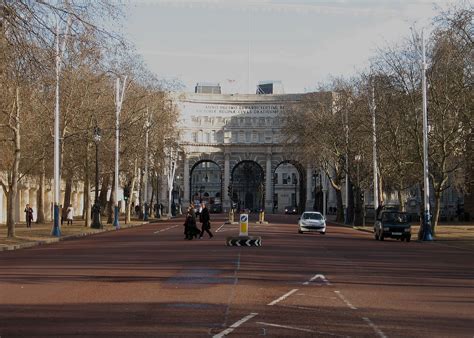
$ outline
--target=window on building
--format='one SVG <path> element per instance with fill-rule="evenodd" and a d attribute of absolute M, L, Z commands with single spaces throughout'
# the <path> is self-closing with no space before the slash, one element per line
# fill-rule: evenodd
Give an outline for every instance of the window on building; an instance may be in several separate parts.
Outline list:
<path fill-rule="evenodd" d="M 282 173 L 282 184 L 288 184 L 289 182 L 289 180 L 288 173 Z"/>
<path fill-rule="evenodd" d="M 207 132 L 205 134 L 205 141 L 206 143 L 210 143 L 210 134 L 211 133 Z"/>
<path fill-rule="evenodd" d="M 274 184 L 278 184 L 278 173 L 274 173 L 273 180 Z"/>
<path fill-rule="evenodd" d="M 250 131 L 246 131 L 245 134 L 245 141 L 246 143 L 250 143 L 251 141 L 251 133 Z"/>
<path fill-rule="evenodd" d="M 196 143 L 198 142 L 198 134 L 197 132 L 193 132 L 192 135 L 192 141 Z"/>

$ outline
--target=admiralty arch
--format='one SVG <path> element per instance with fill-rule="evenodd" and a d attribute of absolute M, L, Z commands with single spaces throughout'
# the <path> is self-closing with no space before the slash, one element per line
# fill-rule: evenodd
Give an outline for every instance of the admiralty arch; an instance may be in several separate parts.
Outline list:
<path fill-rule="evenodd" d="M 267 212 L 282 212 L 289 206 L 295 206 L 299 210 L 317 208 L 318 188 L 324 184 L 327 191 L 327 183 L 313 163 L 303 163 L 294 156 L 287 153 L 282 145 L 281 122 L 280 114 L 290 107 L 301 102 L 306 94 L 219 94 L 183 93 L 175 96 L 174 103 L 180 112 L 179 129 L 181 154 L 173 191 L 173 201 L 185 207 L 191 202 L 206 201 L 211 208 L 215 205 L 226 211 L 232 206 L 239 209 L 259 210 L 263 209 Z M 328 206 L 335 203 L 335 197 L 330 188 L 327 198 Z M 330 93 L 310 93 L 314 96 L 333 95 Z M 161 189 L 161 200 L 165 200 L 166 189 Z"/>

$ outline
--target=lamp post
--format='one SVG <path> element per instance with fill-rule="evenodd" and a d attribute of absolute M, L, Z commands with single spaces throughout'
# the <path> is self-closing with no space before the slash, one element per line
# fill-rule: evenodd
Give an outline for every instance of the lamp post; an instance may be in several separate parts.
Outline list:
<path fill-rule="evenodd" d="M 360 180 L 360 174 L 359 176 L 360 169 L 361 155 L 357 154 L 354 159 L 356 163 L 356 167 L 357 173 L 356 172 L 357 177 L 356 178 L 357 182 L 356 195 L 356 205 L 354 219 L 354 225 L 361 225 L 360 219 L 361 207 L 361 200 L 360 195 L 361 197 Z"/>
<path fill-rule="evenodd" d="M 372 116 L 373 142 L 373 180 L 374 210 L 374 223 L 377 219 L 378 199 L 378 170 L 377 159 L 376 136 L 376 119 L 375 112 L 376 108 L 375 101 L 375 91 L 374 86 L 372 80 L 371 91 L 371 100 L 369 101 L 369 105 L 371 112 Z"/>
<path fill-rule="evenodd" d="M 145 157 L 144 180 L 143 179 L 144 187 L 144 216 L 143 220 L 148 222 L 148 210 L 149 206 L 148 205 L 148 154 L 149 132 L 150 125 L 149 118 L 149 113 L 147 108 L 147 117 L 144 128 L 145 128 Z"/>
<path fill-rule="evenodd" d="M 426 76 L 426 68 L 427 68 L 425 52 L 425 44 L 423 30 L 421 34 L 422 40 L 422 89 L 423 99 L 422 103 L 423 113 L 423 156 L 424 190 L 424 211 L 422 227 L 420 226 L 419 239 L 423 241 L 433 241 L 431 224 L 429 196 L 429 173 L 428 150 L 428 133 L 427 110 L 427 99 Z"/>
<path fill-rule="evenodd" d="M 54 125 L 54 199 L 54 223 L 52 231 L 52 235 L 57 237 L 61 236 L 59 216 L 60 194 L 60 183 L 61 179 L 60 174 L 60 133 L 59 129 L 60 109 L 59 105 L 60 101 L 60 89 L 59 87 L 60 83 L 61 61 L 64 54 L 68 32 L 71 25 L 71 18 L 68 16 L 68 21 L 66 26 L 63 40 L 60 48 L 60 43 L 59 22 L 56 23 L 56 51 L 55 55 L 56 75 L 55 102 Z"/>
<path fill-rule="evenodd" d="M 115 125 L 116 133 L 115 156 L 115 174 L 114 178 L 115 182 L 115 195 L 114 218 L 113 225 L 118 229 L 120 228 L 119 221 L 118 189 L 119 185 L 119 150 L 120 146 L 119 142 L 120 132 L 120 122 L 119 124 L 121 110 L 122 106 L 123 98 L 127 77 L 124 78 L 122 90 L 120 92 L 120 78 L 117 77 L 116 82 L 115 104 L 116 106 L 116 127 Z"/>
<path fill-rule="evenodd" d="M 99 144 L 101 140 L 101 129 L 96 126 L 94 129 L 94 139 L 96 150 L 96 157 L 95 180 L 95 199 L 94 204 L 92 209 L 93 215 L 93 219 L 91 227 L 95 229 L 99 229 L 103 228 L 100 217 L 100 212 L 99 193 L 98 195 L 99 187 Z"/>

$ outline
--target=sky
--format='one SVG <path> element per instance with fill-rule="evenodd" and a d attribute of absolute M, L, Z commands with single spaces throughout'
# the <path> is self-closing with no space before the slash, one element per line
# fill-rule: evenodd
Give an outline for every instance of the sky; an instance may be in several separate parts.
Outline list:
<path fill-rule="evenodd" d="M 370 60 L 378 48 L 400 42 L 410 34 L 410 27 L 429 29 L 430 20 L 441 9 L 461 0 L 292 0 L 130 0 L 127 9 L 127 16 L 123 30 L 125 37 L 134 44 L 150 70 L 162 79 L 179 80 L 184 86 L 184 91 L 192 93 L 197 82 L 220 83 L 223 93 L 255 93 L 257 82 L 273 80 L 281 81 L 286 93 L 302 93 L 316 90 L 319 84 L 326 82 L 332 77 L 342 76 L 349 77 L 367 68 Z"/>

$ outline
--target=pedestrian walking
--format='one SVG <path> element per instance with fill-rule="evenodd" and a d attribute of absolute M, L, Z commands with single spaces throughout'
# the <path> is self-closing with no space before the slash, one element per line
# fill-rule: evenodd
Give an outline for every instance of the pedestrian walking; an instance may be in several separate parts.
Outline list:
<path fill-rule="evenodd" d="M 31 224 L 33 219 L 33 210 L 30 206 L 29 204 L 26 204 L 24 211 L 25 213 L 25 217 L 27 228 L 31 228 Z"/>
<path fill-rule="evenodd" d="M 209 211 L 206 206 L 205 202 L 201 203 L 202 209 L 200 215 L 200 221 L 202 224 L 201 230 L 199 238 L 201 239 L 205 231 L 206 231 L 211 239 L 213 236 L 212 232 L 210 230 L 211 226 L 210 221 L 210 215 Z"/>
<path fill-rule="evenodd" d="M 67 225 L 71 225 L 73 224 L 74 210 L 71 203 L 67 209 L 66 213 Z"/>
<path fill-rule="evenodd" d="M 196 215 L 194 210 L 194 206 L 195 205 L 191 204 L 188 209 L 186 220 L 184 224 L 185 230 L 184 228 L 185 239 L 192 240 L 193 238 L 197 238 L 197 237 L 200 232 L 196 224 Z"/>

